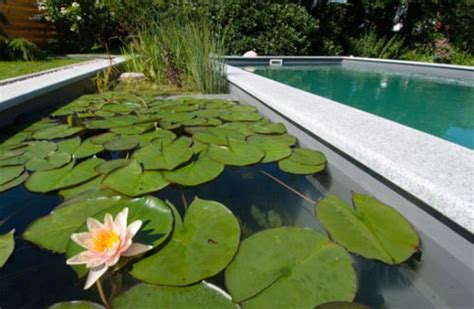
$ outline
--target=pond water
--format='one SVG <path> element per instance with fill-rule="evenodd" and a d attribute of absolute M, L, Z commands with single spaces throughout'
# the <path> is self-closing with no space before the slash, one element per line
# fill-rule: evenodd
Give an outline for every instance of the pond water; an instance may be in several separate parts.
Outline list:
<path fill-rule="evenodd" d="M 226 166 L 224 172 L 211 182 L 193 187 L 185 187 L 171 185 L 153 194 L 163 200 L 170 200 L 183 215 L 188 204 L 197 196 L 203 199 L 215 200 L 227 206 L 241 222 L 242 240 L 261 230 L 281 226 L 294 226 L 309 227 L 326 233 L 314 215 L 314 206 L 264 173 L 266 172 L 312 200 L 318 201 L 325 195 L 315 187 L 307 176 L 289 174 L 281 171 L 276 162 L 242 167 L 234 167 Z M 61 199 L 56 193 L 48 194 L 33 193 L 25 189 L 23 184 L 0 194 L 0 235 L 15 228 L 16 249 L 0 273 L 0 305 L 1 309 L 18 308 L 43 308 L 58 302 L 72 300 L 89 300 L 100 303 L 100 299 L 95 289 L 83 290 L 84 281 L 78 281 L 72 269 L 66 265 L 64 255 L 47 252 L 22 239 L 21 235 L 34 220 L 48 214 L 61 203 Z M 414 257 L 402 266 L 390 266 L 382 263 L 352 255 L 358 278 L 358 289 L 355 301 L 376 308 L 433 308 L 428 296 L 422 294 L 412 283 L 412 279 L 416 274 L 416 262 Z M 109 294 L 118 294 L 138 282 L 128 274 L 118 274 L 107 278 L 104 283 Z M 124 157 L 127 152 L 109 152 L 103 151 L 96 156 L 106 159 Z M 216 276 L 207 280 L 225 289 L 223 271 Z"/>
<path fill-rule="evenodd" d="M 472 82 L 417 74 L 391 72 L 387 70 L 376 70 L 347 68 L 340 65 L 314 65 L 312 66 L 286 66 L 279 68 L 256 67 L 255 73 L 306 91 L 322 96 L 355 108 L 371 113 L 469 148 L 474 150 L 474 86 Z"/>

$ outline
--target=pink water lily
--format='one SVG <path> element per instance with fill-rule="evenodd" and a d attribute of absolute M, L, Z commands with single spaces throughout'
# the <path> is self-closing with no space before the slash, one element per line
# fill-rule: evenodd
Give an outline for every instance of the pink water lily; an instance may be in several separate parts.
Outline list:
<path fill-rule="evenodd" d="M 67 260 L 67 265 L 72 265 L 85 264 L 89 271 L 84 289 L 88 289 L 106 272 L 108 268 L 114 266 L 119 260 L 121 256 L 127 257 L 139 254 L 151 249 L 152 246 L 136 243 L 132 243 L 132 239 L 138 231 L 142 225 L 142 220 L 137 220 L 127 226 L 128 208 L 124 208 L 114 219 L 111 214 L 106 214 L 104 218 L 104 224 L 93 218 L 87 218 L 87 225 L 89 232 L 75 233 L 71 235 L 71 239 L 86 250 L 78 254 Z"/>

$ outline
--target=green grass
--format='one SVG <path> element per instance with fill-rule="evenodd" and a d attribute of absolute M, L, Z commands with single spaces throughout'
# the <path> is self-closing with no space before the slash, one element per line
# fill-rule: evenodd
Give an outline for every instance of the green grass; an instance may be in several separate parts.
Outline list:
<path fill-rule="evenodd" d="M 0 80 L 2 80 L 27 74 L 29 74 L 46 70 L 76 63 L 91 59 L 79 58 L 61 58 L 59 59 L 54 59 L 38 61 L 32 61 L 28 62 L 22 61 L 0 61 Z"/>

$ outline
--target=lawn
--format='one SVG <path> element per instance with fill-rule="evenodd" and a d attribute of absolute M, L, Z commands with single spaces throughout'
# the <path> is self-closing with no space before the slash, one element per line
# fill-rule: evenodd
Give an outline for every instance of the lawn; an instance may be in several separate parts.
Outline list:
<path fill-rule="evenodd" d="M 61 58 L 59 59 L 54 59 L 38 61 L 32 61 L 28 62 L 22 61 L 0 61 L 0 80 L 2 80 L 14 77 L 33 73 L 51 69 L 84 61 L 91 59 L 79 58 Z"/>

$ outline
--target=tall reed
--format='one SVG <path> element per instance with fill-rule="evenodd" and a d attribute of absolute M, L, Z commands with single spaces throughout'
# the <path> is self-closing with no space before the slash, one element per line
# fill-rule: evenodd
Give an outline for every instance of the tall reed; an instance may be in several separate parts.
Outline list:
<path fill-rule="evenodd" d="M 203 20 L 195 20 L 185 23 L 179 20 L 174 21 L 168 20 L 164 22 L 151 22 L 144 27 L 122 51 L 128 60 L 125 66 L 127 70 L 143 72 L 148 79 L 155 83 L 175 85 L 180 88 L 185 87 L 204 93 L 220 93 L 226 90 L 223 55 L 224 48 L 222 39 L 211 30 L 207 21 Z"/>

